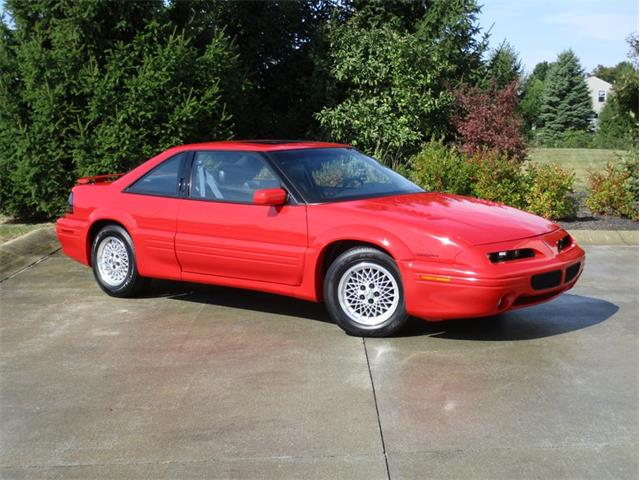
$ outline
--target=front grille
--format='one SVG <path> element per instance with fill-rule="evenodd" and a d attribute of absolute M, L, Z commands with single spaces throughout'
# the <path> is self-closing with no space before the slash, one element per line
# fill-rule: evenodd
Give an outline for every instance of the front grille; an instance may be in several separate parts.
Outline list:
<path fill-rule="evenodd" d="M 534 290 L 543 290 L 556 287 L 560 285 L 562 276 L 561 270 L 556 270 L 546 273 L 532 276 L 531 281 L 531 285 Z"/>
<path fill-rule="evenodd" d="M 532 304 L 544 301 L 558 295 L 558 291 L 532 296 L 522 296 L 517 298 L 513 304 L 513 306 L 523 306 Z"/>
<path fill-rule="evenodd" d="M 565 278 L 565 283 L 568 283 L 574 279 L 578 273 L 580 269 L 580 262 L 577 263 L 573 265 L 572 265 L 566 269 Z"/>

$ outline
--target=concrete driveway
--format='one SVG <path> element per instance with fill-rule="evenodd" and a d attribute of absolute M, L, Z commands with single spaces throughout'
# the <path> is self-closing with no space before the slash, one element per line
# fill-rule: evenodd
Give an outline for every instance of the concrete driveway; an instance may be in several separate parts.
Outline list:
<path fill-rule="evenodd" d="M 578 287 L 553 302 L 491 319 L 429 324 L 416 320 L 395 339 L 350 338 L 328 321 L 322 306 L 269 295 L 214 287 L 157 282 L 145 298 L 123 300 L 106 297 L 95 284 L 90 270 L 57 254 L 1 283 L 0 371 L 0 477 L 5 478 L 395 478 L 581 478 L 605 479 L 638 478 L 638 256 L 636 247 L 588 247 L 588 265 Z"/>

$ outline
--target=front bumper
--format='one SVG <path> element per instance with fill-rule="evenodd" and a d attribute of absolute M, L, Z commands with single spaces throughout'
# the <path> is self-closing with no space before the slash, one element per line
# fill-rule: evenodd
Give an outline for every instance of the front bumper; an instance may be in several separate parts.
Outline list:
<path fill-rule="evenodd" d="M 560 230 L 550 234 L 517 241 L 477 247 L 472 247 L 478 264 L 442 263 L 418 260 L 399 262 L 403 280 L 407 312 L 411 315 L 428 320 L 435 320 L 491 316 L 511 309 L 524 307 L 547 301 L 572 288 L 582 273 L 585 263 L 585 253 L 572 239 L 570 245 L 560 252 L 553 247 L 566 232 Z M 487 252 L 522 248 L 534 248 L 537 257 L 494 264 L 487 259 Z M 551 281 L 541 283 L 539 275 L 546 275 Z"/>

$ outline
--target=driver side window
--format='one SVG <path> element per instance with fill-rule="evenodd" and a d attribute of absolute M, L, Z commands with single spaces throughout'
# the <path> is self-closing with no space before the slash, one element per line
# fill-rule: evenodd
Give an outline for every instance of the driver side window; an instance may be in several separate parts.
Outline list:
<path fill-rule="evenodd" d="M 210 200 L 237 203 L 252 203 L 254 194 L 256 190 L 268 188 L 276 188 L 280 186 L 279 181 L 264 159 L 257 153 L 237 151 L 200 151 L 195 154 L 192 168 L 190 197 L 194 199 Z"/>

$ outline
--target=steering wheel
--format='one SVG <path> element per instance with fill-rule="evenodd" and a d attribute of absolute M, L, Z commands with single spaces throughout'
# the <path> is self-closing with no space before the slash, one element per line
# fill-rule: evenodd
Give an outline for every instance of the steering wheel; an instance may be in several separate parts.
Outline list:
<path fill-rule="evenodd" d="M 353 186 L 351 187 L 357 186 L 361 186 L 365 184 L 366 182 L 366 176 L 365 174 L 361 174 L 359 175 L 354 175 L 348 176 L 343 178 L 343 182 L 342 182 L 344 187 Z M 356 182 L 358 183 L 354 185 L 355 181 Z"/>

